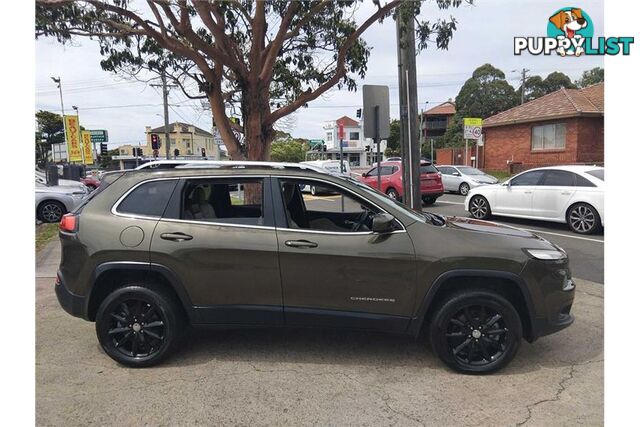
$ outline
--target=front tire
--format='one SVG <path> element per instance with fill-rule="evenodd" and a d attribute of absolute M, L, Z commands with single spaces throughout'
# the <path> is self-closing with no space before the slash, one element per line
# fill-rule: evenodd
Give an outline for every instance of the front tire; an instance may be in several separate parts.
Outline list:
<path fill-rule="evenodd" d="M 573 232 L 580 234 L 592 234 L 600 230 L 601 222 L 598 212 L 594 207 L 586 203 L 577 203 L 569 208 L 566 217 L 568 225 Z"/>
<path fill-rule="evenodd" d="M 65 206 L 61 203 L 57 201 L 53 200 L 49 200 L 43 202 L 39 205 L 37 214 L 40 219 L 44 222 L 49 223 L 56 223 L 60 221 L 62 217 L 66 212 Z"/>
<path fill-rule="evenodd" d="M 316 186 L 312 186 L 311 185 L 310 190 L 311 195 L 315 196 L 317 195 L 317 191 Z"/>
<path fill-rule="evenodd" d="M 470 187 L 468 183 L 463 182 L 463 183 L 460 184 L 459 189 L 459 193 L 464 196 L 465 196 L 469 193 L 470 189 Z"/>
<path fill-rule="evenodd" d="M 473 374 L 480 374 L 494 372 L 506 366 L 515 356 L 519 348 L 522 336 L 522 324 L 518 313 L 510 302 L 499 294 L 483 290 L 464 290 L 448 297 L 436 310 L 429 325 L 429 335 L 431 346 L 441 360 L 450 367 L 459 372 Z"/>
<path fill-rule="evenodd" d="M 399 200 L 399 195 L 397 191 L 393 188 L 389 188 L 386 192 L 387 196 L 395 200 Z"/>
<path fill-rule="evenodd" d="M 484 196 L 476 195 L 469 201 L 469 211 L 474 218 L 482 220 L 488 219 L 491 215 L 491 209 L 487 200 Z"/>
<path fill-rule="evenodd" d="M 117 362 L 130 367 L 145 367 L 154 365 L 160 362 L 175 349 L 183 336 L 185 331 L 185 322 L 182 311 L 175 300 L 161 288 L 151 284 L 129 285 L 118 289 L 109 294 L 100 305 L 96 317 L 96 331 L 99 342 L 107 355 Z"/>

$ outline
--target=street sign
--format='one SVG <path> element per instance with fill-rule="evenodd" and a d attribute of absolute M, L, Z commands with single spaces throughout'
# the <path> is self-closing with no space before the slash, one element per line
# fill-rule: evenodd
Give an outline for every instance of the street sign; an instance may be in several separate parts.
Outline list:
<path fill-rule="evenodd" d="M 344 125 L 342 121 L 339 121 L 338 124 L 338 136 L 339 140 L 343 140 L 344 138 Z"/>
<path fill-rule="evenodd" d="M 324 140 L 320 139 L 313 139 L 309 140 L 309 146 L 310 150 L 315 150 L 313 149 L 319 148 L 324 144 Z"/>
<path fill-rule="evenodd" d="M 482 134 L 482 119 L 478 118 L 464 118 L 464 139 L 476 139 L 476 140 L 480 138 Z"/>
<path fill-rule="evenodd" d="M 107 130 L 88 130 L 91 136 L 91 142 L 94 143 L 104 143 L 108 142 L 108 134 Z"/>
<path fill-rule="evenodd" d="M 482 136 L 482 135 L 478 138 L 477 142 L 477 146 L 481 147 L 484 146 L 484 140 Z"/>
<path fill-rule="evenodd" d="M 390 135 L 389 97 L 389 90 L 388 86 L 376 85 L 363 85 L 363 106 L 362 117 L 364 138 L 388 138 Z M 380 133 L 376 134 L 376 116 L 375 118 L 376 107 L 378 107 L 378 114 L 377 121 Z"/>

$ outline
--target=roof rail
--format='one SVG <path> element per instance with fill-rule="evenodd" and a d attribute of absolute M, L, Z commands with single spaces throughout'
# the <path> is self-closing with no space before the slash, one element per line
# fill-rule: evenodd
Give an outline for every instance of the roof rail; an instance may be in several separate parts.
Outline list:
<path fill-rule="evenodd" d="M 328 173 L 326 170 L 314 165 L 304 164 L 299 163 L 281 162 L 251 161 L 196 161 L 198 160 L 190 162 L 185 162 L 185 165 L 176 166 L 176 169 L 187 169 L 210 168 L 228 168 L 230 169 L 237 168 L 253 167 L 279 169 L 291 169 L 310 170 L 323 173 Z"/>

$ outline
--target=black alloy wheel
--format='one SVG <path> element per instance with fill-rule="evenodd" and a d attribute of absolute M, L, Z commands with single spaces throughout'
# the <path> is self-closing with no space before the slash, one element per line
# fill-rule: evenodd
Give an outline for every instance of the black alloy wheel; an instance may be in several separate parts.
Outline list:
<path fill-rule="evenodd" d="M 522 327 L 519 315 L 510 302 L 501 296 L 490 291 L 470 290 L 455 295 L 438 310 L 430 326 L 430 335 L 432 347 L 443 361 L 455 370 L 466 373 L 487 373 L 495 371 L 503 367 L 511 361 L 517 352 L 522 336 Z"/>
<path fill-rule="evenodd" d="M 581 234 L 591 234 L 600 229 L 600 218 L 596 210 L 591 205 L 584 203 L 579 203 L 572 206 L 567 213 L 567 222 L 572 231 Z"/>
<path fill-rule="evenodd" d="M 39 206 L 38 211 L 38 216 L 43 222 L 50 223 L 56 223 L 60 221 L 62 217 L 66 212 L 66 210 L 63 204 L 57 201 L 50 200 L 44 202 Z"/>
<path fill-rule="evenodd" d="M 491 210 L 487 199 L 482 196 L 473 196 L 469 203 L 469 210 L 471 214 L 474 218 L 483 220 L 489 218 L 491 215 Z"/>
<path fill-rule="evenodd" d="M 159 362 L 174 348 L 183 329 L 182 313 L 172 298 L 153 286 L 144 285 L 140 286 L 134 285 L 118 289 L 106 297 L 100 306 L 96 318 L 96 330 L 100 343 L 107 354 L 119 363 L 134 367 L 150 366 Z"/>
<path fill-rule="evenodd" d="M 463 182 L 459 187 L 459 193 L 464 196 L 466 196 L 468 193 L 470 189 L 470 187 L 468 183 Z"/>

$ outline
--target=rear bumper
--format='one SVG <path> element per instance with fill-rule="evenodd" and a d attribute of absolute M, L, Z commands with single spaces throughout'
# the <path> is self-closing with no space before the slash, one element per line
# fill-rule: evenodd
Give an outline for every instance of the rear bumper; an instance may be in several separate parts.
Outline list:
<path fill-rule="evenodd" d="M 61 306 L 66 312 L 74 316 L 86 319 L 85 315 L 86 299 L 85 297 L 76 295 L 69 291 L 65 286 L 61 274 L 58 272 L 55 284 L 55 289 L 56 295 Z"/>

